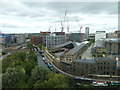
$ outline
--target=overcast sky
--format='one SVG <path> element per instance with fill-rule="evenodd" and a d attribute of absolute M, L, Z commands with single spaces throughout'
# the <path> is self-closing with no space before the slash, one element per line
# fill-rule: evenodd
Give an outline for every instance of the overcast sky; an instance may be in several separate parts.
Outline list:
<path fill-rule="evenodd" d="M 16 1 L 12 2 L 5 2 L 1 1 L 0 4 L 0 31 L 4 33 L 38 33 L 41 31 L 48 31 L 50 26 L 52 25 L 51 30 L 52 31 L 54 32 L 56 28 L 56 31 L 61 31 L 61 22 L 64 20 L 65 12 L 67 9 L 66 20 L 68 20 L 68 23 L 66 22 L 64 23 L 65 28 L 67 25 L 69 26 L 69 32 L 78 32 L 80 27 L 78 26 L 80 25 L 83 27 L 82 30 L 83 33 L 85 31 L 85 27 L 89 27 L 90 28 L 90 32 L 93 33 L 98 30 L 105 30 L 106 32 L 110 32 L 114 31 L 118 29 L 118 3 L 116 2 L 20 2 Z M 76 22 L 75 17 L 78 19 L 78 22 Z M 66 27 L 64 30 L 66 33 L 67 31 Z"/>

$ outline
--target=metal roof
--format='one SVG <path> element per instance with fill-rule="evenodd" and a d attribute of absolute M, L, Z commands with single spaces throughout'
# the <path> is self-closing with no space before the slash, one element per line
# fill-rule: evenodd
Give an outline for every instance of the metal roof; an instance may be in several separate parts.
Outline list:
<path fill-rule="evenodd" d="M 73 60 L 73 62 L 77 62 L 86 63 L 95 63 L 95 60 L 89 59 L 84 59 L 86 60 L 80 59 L 76 60 Z"/>
<path fill-rule="evenodd" d="M 73 44 L 74 48 L 77 44 L 75 42 L 69 41 L 70 42 L 66 42 L 66 43 L 55 46 L 55 48 L 58 48 L 63 47 L 70 44 Z"/>
<path fill-rule="evenodd" d="M 116 59 L 107 57 L 102 57 L 98 58 L 93 59 L 95 60 L 91 59 L 81 59 L 73 60 L 73 62 L 77 62 L 86 63 L 96 63 L 96 60 L 100 61 L 98 60 L 107 61 L 116 61 Z"/>
<path fill-rule="evenodd" d="M 84 43 L 80 44 L 80 45 L 75 47 L 68 52 L 68 53 L 75 54 L 76 53 L 86 45 L 86 43 Z"/>
<path fill-rule="evenodd" d="M 95 58 L 95 60 L 101 60 L 106 61 L 104 60 L 109 61 L 116 61 L 116 59 L 115 58 L 107 57 L 97 57 L 99 58 Z"/>

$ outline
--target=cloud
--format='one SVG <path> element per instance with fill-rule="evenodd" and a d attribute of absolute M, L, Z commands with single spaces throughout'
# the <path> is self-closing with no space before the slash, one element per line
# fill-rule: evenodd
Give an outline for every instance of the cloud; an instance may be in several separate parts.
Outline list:
<path fill-rule="evenodd" d="M 58 31 L 62 30 L 60 28 L 61 26 L 60 23 L 65 20 L 64 19 L 65 12 L 66 10 L 68 11 L 67 14 L 68 23 L 70 27 L 71 31 L 78 30 L 79 28 L 78 24 L 75 19 L 76 16 L 80 24 L 82 24 L 85 28 L 85 26 L 89 26 L 90 28 L 94 29 L 94 31 L 98 29 L 99 27 L 99 30 L 105 28 L 106 30 L 109 29 L 109 30 L 116 29 L 118 16 L 117 17 L 118 11 L 117 13 L 118 9 L 117 2 L 20 2 L 14 1 L 16 2 L 1 2 L 0 5 L 0 23 L 1 25 L 6 24 L 6 29 L 8 29 L 4 32 L 11 32 L 14 28 L 20 29 L 15 31 L 18 32 L 23 32 L 28 28 L 27 30 L 30 30 L 27 32 L 32 32 L 36 30 L 36 32 L 47 30 L 48 30 L 52 22 L 53 26 L 51 29 L 51 30 L 55 28 L 56 27 Z M 112 25 L 113 27 L 110 26 Z"/>

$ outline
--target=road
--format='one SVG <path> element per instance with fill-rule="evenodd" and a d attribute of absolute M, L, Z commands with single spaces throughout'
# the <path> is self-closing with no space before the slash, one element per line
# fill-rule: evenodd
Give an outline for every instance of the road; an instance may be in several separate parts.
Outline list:
<path fill-rule="evenodd" d="M 48 69 L 47 65 L 44 63 L 42 55 L 38 52 L 35 52 L 36 56 L 37 54 L 38 65 Z"/>
<path fill-rule="evenodd" d="M 91 49 L 93 44 L 92 43 L 90 47 L 88 47 L 88 48 L 81 56 L 82 59 L 92 59 Z"/>

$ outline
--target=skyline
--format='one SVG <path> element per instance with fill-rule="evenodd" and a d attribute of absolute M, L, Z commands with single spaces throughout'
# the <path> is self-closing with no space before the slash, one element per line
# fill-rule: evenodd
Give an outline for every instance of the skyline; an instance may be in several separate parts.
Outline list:
<path fill-rule="evenodd" d="M 79 28 L 79 26 L 74 17 L 76 17 L 78 20 L 80 25 L 82 25 L 82 32 L 85 32 L 85 27 L 89 27 L 90 29 L 90 33 L 95 33 L 95 31 L 102 30 L 106 31 L 107 32 L 112 32 L 116 30 L 118 30 L 118 3 L 116 2 L 21 2 L 17 1 L 13 2 L 8 1 L 6 2 L 2 1 L 0 7 L 1 8 L 0 15 L 0 31 L 3 33 L 38 33 L 41 31 L 48 31 L 52 24 L 51 31 L 54 32 L 56 27 L 56 31 L 61 31 L 61 21 L 65 20 L 64 19 L 65 12 L 67 9 L 67 13 L 66 16 L 68 20 L 68 24 L 70 28 L 69 31 L 72 32 L 78 32 Z M 66 27 L 64 31 L 67 32 L 67 31 Z"/>

